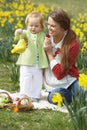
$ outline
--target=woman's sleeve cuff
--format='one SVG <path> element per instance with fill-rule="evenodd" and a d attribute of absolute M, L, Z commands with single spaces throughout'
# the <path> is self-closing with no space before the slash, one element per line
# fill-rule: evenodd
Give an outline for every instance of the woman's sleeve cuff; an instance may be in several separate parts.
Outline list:
<path fill-rule="evenodd" d="M 53 69 L 53 68 L 57 63 L 58 65 L 58 63 L 55 59 L 51 61 L 50 64 L 51 69 Z"/>

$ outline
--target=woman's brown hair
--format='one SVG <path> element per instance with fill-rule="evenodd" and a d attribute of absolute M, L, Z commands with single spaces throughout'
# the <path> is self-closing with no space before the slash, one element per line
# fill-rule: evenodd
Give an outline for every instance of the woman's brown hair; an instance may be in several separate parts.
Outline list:
<path fill-rule="evenodd" d="M 56 22 L 67 32 L 65 37 L 63 41 L 63 44 L 61 50 L 62 54 L 61 52 L 61 63 L 63 68 L 66 73 L 67 73 L 69 64 L 69 59 L 70 61 L 69 56 L 70 45 L 73 40 L 76 39 L 76 35 L 74 31 L 70 28 L 70 17 L 69 16 L 65 11 L 61 10 L 56 10 L 52 12 L 49 14 L 49 18 L 50 17 Z"/>

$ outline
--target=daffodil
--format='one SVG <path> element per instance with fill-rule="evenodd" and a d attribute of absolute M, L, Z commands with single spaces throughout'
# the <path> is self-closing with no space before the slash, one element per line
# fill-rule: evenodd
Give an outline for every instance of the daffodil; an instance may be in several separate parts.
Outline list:
<path fill-rule="evenodd" d="M 83 73 L 81 75 L 80 73 L 79 80 L 79 85 L 84 87 L 85 90 L 87 90 L 87 75 Z"/>
<path fill-rule="evenodd" d="M 60 93 L 55 93 L 52 98 L 52 102 L 55 103 L 57 103 L 58 106 L 61 107 L 63 102 L 63 98 Z"/>

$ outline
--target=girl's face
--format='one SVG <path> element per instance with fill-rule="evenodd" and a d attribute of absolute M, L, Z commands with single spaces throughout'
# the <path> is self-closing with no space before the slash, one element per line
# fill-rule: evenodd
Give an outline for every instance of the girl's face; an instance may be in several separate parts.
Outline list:
<path fill-rule="evenodd" d="M 64 29 L 56 22 L 50 17 L 48 19 L 48 25 L 49 35 L 54 37 L 58 37 L 59 36 L 63 33 L 64 33 Z"/>
<path fill-rule="evenodd" d="M 39 32 L 40 30 L 41 32 L 42 27 L 40 21 L 40 19 L 38 18 L 30 18 L 29 21 L 27 28 L 31 33 L 35 34 Z"/>

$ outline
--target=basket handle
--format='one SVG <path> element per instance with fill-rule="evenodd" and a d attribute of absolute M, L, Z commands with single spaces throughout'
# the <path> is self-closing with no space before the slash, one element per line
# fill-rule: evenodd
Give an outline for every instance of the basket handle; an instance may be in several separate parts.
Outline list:
<path fill-rule="evenodd" d="M 25 97 L 23 98 L 22 98 L 18 101 L 21 101 L 25 99 L 27 99 L 28 103 L 30 100 L 30 99 Z"/>
<path fill-rule="evenodd" d="M 22 100 L 27 100 L 29 104 L 30 101 L 32 104 L 32 102 L 29 98 L 25 97 L 20 99 L 19 98 L 17 105 L 19 106 Z"/>
<path fill-rule="evenodd" d="M 7 97 L 9 101 L 9 102 L 13 102 L 11 96 L 6 92 L 2 91 L 1 93 L 0 91 L 0 94 L 4 94 L 8 96 Z M 2 95 L 1 96 L 2 98 Z"/>

